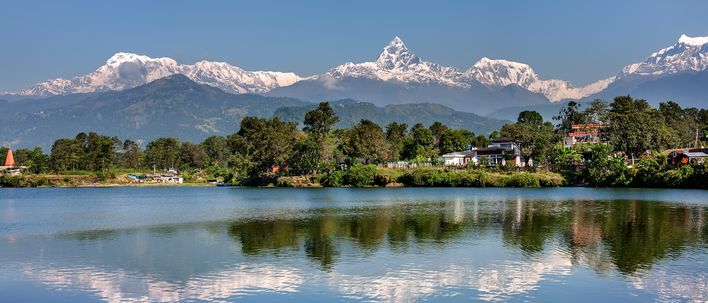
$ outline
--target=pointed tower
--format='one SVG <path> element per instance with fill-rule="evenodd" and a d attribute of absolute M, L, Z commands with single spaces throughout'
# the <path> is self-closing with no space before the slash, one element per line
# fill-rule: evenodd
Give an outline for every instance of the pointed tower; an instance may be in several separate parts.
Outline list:
<path fill-rule="evenodd" d="M 16 166 L 15 165 L 14 156 L 13 158 L 12 148 L 8 149 L 7 154 L 5 161 L 5 166 L 12 167 Z"/>

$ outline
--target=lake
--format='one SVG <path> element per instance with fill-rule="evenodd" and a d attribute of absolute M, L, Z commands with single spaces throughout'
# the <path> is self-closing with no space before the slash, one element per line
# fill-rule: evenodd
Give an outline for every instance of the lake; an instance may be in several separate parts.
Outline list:
<path fill-rule="evenodd" d="M 478 188 L 313 189 L 185 187 L 0 189 L 0 302 L 425 302 L 514 301 L 571 302 L 705 302 L 708 298 L 708 191 L 688 190 L 563 188 L 540 189 Z"/>

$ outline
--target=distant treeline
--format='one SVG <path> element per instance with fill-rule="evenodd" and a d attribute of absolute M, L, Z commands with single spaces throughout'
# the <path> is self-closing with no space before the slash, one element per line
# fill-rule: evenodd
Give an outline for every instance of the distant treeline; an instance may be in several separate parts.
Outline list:
<path fill-rule="evenodd" d="M 554 118 L 555 124 L 546 121 L 535 111 L 520 112 L 517 121 L 487 135 L 477 134 L 464 129 L 452 129 L 438 122 L 427 127 L 421 124 L 391 123 L 383 127 L 369 120 L 362 120 L 351 128 L 337 129 L 333 127 L 339 120 L 329 103 L 323 102 L 304 116 L 304 129 L 298 129 L 297 124 L 274 118 L 245 117 L 238 132 L 227 136 L 210 136 L 201 143 L 181 142 L 175 138 L 158 138 L 142 147 L 136 142 L 94 133 L 79 133 L 76 137 L 56 139 L 48 156 L 39 148 L 14 150 L 17 165 L 27 166 L 26 173 L 39 173 L 78 171 L 104 172 L 116 168 L 143 170 L 175 168 L 183 171 L 200 170 L 234 184 L 263 184 L 284 175 L 330 175 L 342 169 L 344 164 L 350 167 L 360 164 L 374 164 L 402 160 L 419 163 L 436 161 L 444 153 L 463 150 L 469 146 L 486 147 L 491 139 L 505 137 L 517 141 L 521 147 L 521 157 L 534 160 L 534 164 L 562 174 L 568 183 L 601 186 L 678 186 L 695 187 L 695 179 L 705 177 L 706 165 L 683 168 L 674 167 L 662 152 L 666 149 L 703 145 L 708 132 L 708 113 L 707 109 L 682 108 L 675 102 L 660 103 L 659 108 L 653 108 L 645 101 L 622 96 L 609 103 L 597 99 L 584 109 L 572 101 Z M 564 135 L 571 130 L 572 125 L 584 123 L 607 123 L 607 144 L 586 144 L 563 148 L 561 143 Z M 4 159 L 7 148 L 1 148 L 0 159 Z"/>

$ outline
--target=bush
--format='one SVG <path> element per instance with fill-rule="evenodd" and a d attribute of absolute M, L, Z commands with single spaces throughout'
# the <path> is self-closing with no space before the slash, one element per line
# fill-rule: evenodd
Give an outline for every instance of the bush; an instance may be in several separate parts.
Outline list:
<path fill-rule="evenodd" d="M 506 186 L 513 187 L 540 187 L 539 178 L 534 175 L 527 173 L 518 173 L 516 174 L 512 174 L 506 181 Z"/>
<path fill-rule="evenodd" d="M 635 186 L 656 186 L 660 183 L 657 179 L 657 175 L 661 168 L 660 164 L 654 159 L 648 158 L 640 161 L 635 165 L 636 171 L 634 182 Z"/>
<path fill-rule="evenodd" d="M 20 187 L 21 185 L 21 177 L 17 176 L 6 176 L 2 175 L 1 177 L 0 175 L 0 187 Z"/>
<path fill-rule="evenodd" d="M 340 187 L 344 185 L 344 180 L 345 172 L 343 171 L 335 171 L 331 173 L 324 175 L 320 178 L 320 182 L 323 186 L 330 187 Z"/>
<path fill-rule="evenodd" d="M 288 177 L 279 177 L 276 181 L 276 186 L 279 187 L 293 187 L 293 182 L 292 178 Z"/>
<path fill-rule="evenodd" d="M 344 183 L 356 187 L 361 187 L 370 186 L 374 185 L 375 177 L 377 174 L 377 167 L 374 165 L 368 164 L 370 165 L 356 165 L 350 168 L 346 173 L 344 177 Z"/>

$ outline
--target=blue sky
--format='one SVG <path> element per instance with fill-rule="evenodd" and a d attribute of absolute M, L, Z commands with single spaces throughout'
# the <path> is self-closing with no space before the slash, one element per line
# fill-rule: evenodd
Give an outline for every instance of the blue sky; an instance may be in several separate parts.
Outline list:
<path fill-rule="evenodd" d="M 580 85 L 613 75 L 625 65 L 641 61 L 655 50 L 673 44 L 683 32 L 691 36 L 708 36 L 708 1 L 567 1 L 263 1 L 61 1 L 9 0 L 0 5 L 0 91 L 15 90 L 50 78 L 61 77 L 67 78 L 94 70 L 115 52 L 123 51 L 154 56 L 169 56 L 181 63 L 192 63 L 201 59 L 225 61 L 249 70 L 292 71 L 302 75 L 318 74 L 347 61 L 373 61 L 385 44 L 398 34 L 410 49 L 425 60 L 466 69 L 483 56 L 529 63 L 544 78 L 561 78 Z"/>

